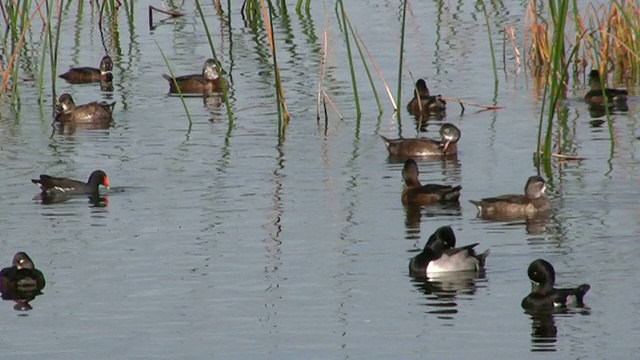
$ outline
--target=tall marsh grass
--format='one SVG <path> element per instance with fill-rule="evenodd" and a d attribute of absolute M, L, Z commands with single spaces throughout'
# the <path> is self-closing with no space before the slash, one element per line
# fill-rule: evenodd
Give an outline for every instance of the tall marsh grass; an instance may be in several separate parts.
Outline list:
<path fill-rule="evenodd" d="M 532 0 L 528 3 L 525 30 L 525 44 L 528 68 L 535 77 L 544 78 L 543 109 L 539 123 L 538 142 L 538 153 L 542 155 L 543 166 L 548 170 L 552 152 L 552 140 L 554 120 L 558 106 L 566 96 L 570 79 L 580 81 L 591 68 L 598 68 L 605 79 L 608 73 L 613 72 L 616 79 L 635 85 L 639 79 L 640 23 L 638 4 L 632 1 L 611 1 L 608 5 L 580 4 L 584 9 L 582 13 L 576 0 L 557 0 L 546 2 Z M 614 141 L 610 117 L 607 112 L 612 146 Z M 546 16 L 543 10 L 546 6 L 547 10 Z"/>

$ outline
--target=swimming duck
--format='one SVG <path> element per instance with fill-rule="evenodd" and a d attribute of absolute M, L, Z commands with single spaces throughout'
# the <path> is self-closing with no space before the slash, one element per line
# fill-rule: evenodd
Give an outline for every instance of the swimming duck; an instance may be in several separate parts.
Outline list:
<path fill-rule="evenodd" d="M 426 80 L 420 79 L 415 83 L 414 95 L 413 99 L 407 104 L 407 109 L 410 114 L 415 115 L 440 112 L 446 110 L 446 102 L 442 99 L 440 95 L 431 96 L 425 81 Z"/>
<path fill-rule="evenodd" d="M 99 68 L 87 67 L 82 67 L 72 68 L 64 74 L 58 76 L 70 83 L 75 84 L 108 81 L 108 82 L 112 81 L 113 77 L 111 72 L 113 68 L 113 63 L 111 57 L 107 55 L 102 58 Z"/>
<path fill-rule="evenodd" d="M 35 268 L 35 266 L 33 262 L 25 252 L 17 252 L 13 258 L 11 267 L 3 268 L 0 272 L 0 292 L 4 293 L 13 292 L 27 292 L 40 291 L 45 285 L 45 280 L 42 272 Z"/>
<path fill-rule="evenodd" d="M 555 272 L 553 266 L 548 262 L 542 259 L 536 259 L 528 267 L 528 275 L 531 281 L 535 283 L 531 293 L 522 300 L 521 306 L 528 311 L 548 311 L 557 308 L 566 308 L 570 302 L 575 302 L 576 306 L 580 307 L 584 306 L 583 298 L 590 288 L 589 284 L 583 284 L 575 288 L 566 288 L 558 289 L 554 288 L 555 282 Z"/>
<path fill-rule="evenodd" d="M 222 89 L 219 64 L 213 59 L 207 59 L 203 66 L 201 74 L 193 74 L 181 76 L 174 78 L 166 74 L 161 75 L 169 82 L 169 93 L 174 94 L 178 93 L 177 83 L 180 89 L 183 94 L 204 94 L 223 91 Z"/>
<path fill-rule="evenodd" d="M 116 102 L 110 104 L 105 102 L 93 102 L 76 106 L 73 99 L 70 94 L 64 93 L 59 98 L 57 107 L 58 113 L 55 118 L 55 122 L 66 123 L 110 123 L 113 119 L 112 115 Z"/>
<path fill-rule="evenodd" d="M 394 156 L 403 157 L 438 156 L 452 155 L 457 154 L 457 143 L 462 135 L 460 131 L 454 124 L 446 123 L 441 126 L 440 132 L 441 140 L 417 138 L 405 138 L 391 139 L 381 136 L 390 155 Z"/>
<path fill-rule="evenodd" d="M 625 105 L 627 99 L 628 91 L 624 89 L 620 89 L 602 88 L 601 78 L 598 70 L 594 69 L 589 73 L 589 82 L 591 89 L 586 94 L 584 98 L 586 102 L 592 105 L 604 105 L 606 96 L 607 103 L 613 106 Z"/>
<path fill-rule="evenodd" d="M 62 193 L 70 195 L 99 195 L 99 186 L 103 185 L 108 189 L 110 188 L 108 178 L 105 172 L 101 170 L 97 170 L 92 172 L 87 182 L 67 178 L 55 177 L 43 174 L 37 179 L 33 179 L 31 180 L 34 184 L 39 185 L 42 191 L 42 195 L 49 195 L 58 193 Z"/>
<path fill-rule="evenodd" d="M 409 265 L 410 273 L 415 276 L 427 276 L 439 273 L 447 272 L 466 271 L 479 271 L 483 270 L 486 258 L 491 251 L 488 250 L 481 254 L 476 254 L 474 248 L 478 243 L 471 244 L 459 248 L 455 248 L 456 241 L 454 232 L 450 226 L 444 226 L 437 229 L 429 238 L 422 252 L 411 259 Z"/>
<path fill-rule="evenodd" d="M 541 176 L 530 176 L 526 182 L 524 194 L 510 194 L 476 200 L 469 201 L 477 207 L 479 217 L 487 219 L 515 218 L 524 217 L 533 217 L 550 209 L 551 205 L 549 199 L 544 194 L 546 187 L 546 182 Z"/>
<path fill-rule="evenodd" d="M 406 160 L 402 171 L 402 175 L 405 182 L 401 197 L 403 205 L 412 204 L 425 205 L 437 202 L 458 202 L 460 194 L 461 186 L 454 186 L 435 184 L 431 184 L 421 185 L 419 178 L 419 171 L 417 163 L 412 159 Z"/>

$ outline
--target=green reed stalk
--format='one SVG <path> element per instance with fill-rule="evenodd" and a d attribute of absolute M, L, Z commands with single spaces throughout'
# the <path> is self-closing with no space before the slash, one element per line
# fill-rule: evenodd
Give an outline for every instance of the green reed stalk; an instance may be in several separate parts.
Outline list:
<path fill-rule="evenodd" d="M 217 64 L 222 64 L 218 59 L 214 44 L 206 21 L 199 0 L 196 0 L 196 6 L 198 11 L 205 30 L 212 54 L 213 57 Z M 228 92 L 227 83 L 222 71 L 219 71 L 221 79 L 221 84 L 223 96 L 223 101 L 225 102 L 226 110 L 230 123 L 233 124 L 234 119 L 234 115 L 229 102 L 228 96 Z"/>
<path fill-rule="evenodd" d="M 185 100 L 180 87 L 176 80 L 175 79 L 175 75 L 163 51 L 155 39 L 154 41 L 155 43 L 158 48 L 165 63 L 173 80 L 184 108 L 189 124 L 189 131 L 191 130 L 192 124 L 192 119 Z"/>
<path fill-rule="evenodd" d="M 348 57 L 351 76 L 353 90 L 354 94 L 357 116 L 359 120 L 361 117 L 361 110 L 359 98 L 355 72 L 350 44 L 348 28 L 346 22 L 346 14 L 342 0 L 338 0 L 338 4 L 340 7 L 343 26 Z"/>
<path fill-rule="evenodd" d="M 551 67 L 549 74 L 551 78 L 550 95 L 550 104 L 548 109 L 547 126 L 543 154 L 543 160 L 545 168 L 550 167 L 552 151 L 551 148 L 552 133 L 556 108 L 558 101 L 564 97 L 567 74 L 567 69 L 565 59 L 565 49 L 564 34 L 568 10 L 569 0 L 551 0 L 549 4 L 550 13 L 554 29 L 553 39 L 550 47 Z M 574 55 L 577 48 L 574 47 L 573 52 Z M 540 142 L 539 138 L 538 147 Z"/>
<path fill-rule="evenodd" d="M 348 18 L 345 13 L 345 18 L 350 31 L 352 35 L 364 67 L 367 75 L 376 101 L 379 109 L 379 112 L 382 113 L 384 112 L 374 81 L 366 61 L 357 36 Z"/>
<path fill-rule="evenodd" d="M 494 48 L 492 38 L 491 29 L 489 21 L 489 18 L 487 13 L 485 4 L 483 0 L 481 0 L 480 3 L 482 6 L 486 24 L 489 43 L 492 60 L 493 67 L 494 79 L 495 83 L 498 83 L 498 78 L 497 65 Z"/>
<path fill-rule="evenodd" d="M 39 83 L 37 97 L 38 104 L 42 104 L 42 96 L 44 84 L 44 65 L 48 50 L 48 46 L 50 43 L 50 41 L 43 41 L 42 50 L 42 56 L 40 64 L 40 69 L 38 79 L 39 79 Z M 46 34 L 48 39 L 51 39 L 51 20 L 52 12 L 50 8 L 49 0 L 46 0 L 46 5 L 47 23 L 45 24 L 46 28 Z"/>
<path fill-rule="evenodd" d="M 401 104 L 402 102 L 401 98 L 402 92 L 402 77 L 404 58 L 405 27 L 406 19 L 407 4 L 408 0 L 404 0 L 403 3 L 402 17 L 401 30 L 401 37 L 399 57 L 398 82 L 398 87 L 397 100 L 396 104 Z M 400 119 L 401 111 L 396 111 Z"/>

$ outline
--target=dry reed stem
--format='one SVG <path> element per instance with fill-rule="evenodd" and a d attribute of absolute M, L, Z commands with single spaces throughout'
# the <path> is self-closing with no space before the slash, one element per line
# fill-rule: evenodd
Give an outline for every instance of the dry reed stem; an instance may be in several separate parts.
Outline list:
<path fill-rule="evenodd" d="M 397 111 L 397 106 L 389 87 L 385 79 L 367 46 L 366 45 L 360 36 L 357 30 L 355 32 L 357 39 L 361 43 L 365 50 L 376 72 L 380 78 L 386 91 L 392 105 L 395 111 Z"/>
<path fill-rule="evenodd" d="M 556 153 L 552 153 L 550 157 L 558 159 L 565 161 L 577 161 L 588 160 L 588 158 L 584 157 L 565 155 Z M 545 154 L 544 153 L 543 151 L 538 152 L 541 156 Z"/>
<path fill-rule="evenodd" d="M 333 101 L 332 101 L 330 97 L 326 92 L 327 91 L 323 90 L 322 91 L 324 95 L 324 99 L 328 101 L 331 106 L 337 114 L 340 120 L 343 120 L 343 117 L 340 112 L 337 108 Z"/>
<path fill-rule="evenodd" d="M 325 29 L 323 32 L 323 42 L 319 74 L 319 79 L 317 95 L 317 121 L 321 120 L 320 119 L 320 109 L 322 96 L 321 96 L 323 89 L 323 82 L 325 70 L 328 42 L 328 37 Z"/>
<path fill-rule="evenodd" d="M 504 109 L 507 107 L 503 106 L 498 106 L 486 105 L 469 102 L 456 98 L 446 98 L 442 97 L 442 100 L 453 102 L 456 102 L 462 105 L 466 105 L 483 108 L 483 109 L 488 110 L 495 110 Z"/>
<path fill-rule="evenodd" d="M 265 0 L 260 1 L 262 13 L 270 45 L 271 50 L 274 57 L 274 67 L 276 74 L 276 79 L 278 79 L 278 90 L 280 94 L 280 101 L 283 108 L 284 114 L 284 119 L 285 125 L 289 123 L 290 118 L 287 106 L 286 104 L 284 90 L 281 81 L 279 68 L 276 61 L 275 54 L 276 54 L 275 43 L 273 36 L 273 31 L 271 25 L 270 19 L 266 7 Z"/>
<path fill-rule="evenodd" d="M 521 56 L 520 52 L 518 49 L 515 38 L 515 28 L 512 24 L 511 26 L 505 26 L 504 29 L 511 42 L 512 47 L 516 58 L 516 63 L 520 68 L 521 64 L 521 59 L 520 61 Z"/>
<path fill-rule="evenodd" d="M 416 95 L 418 99 L 418 109 L 421 114 L 423 112 L 421 95 L 420 94 L 416 86 L 416 81 L 412 73 L 412 71 L 408 70 L 415 92 L 414 90 L 415 97 Z M 408 68 L 408 66 L 405 62 L 404 67 L 407 68 Z"/>
<path fill-rule="evenodd" d="M 8 82 L 17 58 L 21 51 L 27 31 L 23 31 L 17 45 L 6 69 L 2 83 L 0 86 L 0 94 L 4 93 L 7 87 Z M 29 29 L 33 20 L 37 14 L 40 10 L 42 6 L 46 1 L 42 1 L 38 6 L 34 12 L 29 19 L 28 23 L 26 25 L 25 30 Z"/>

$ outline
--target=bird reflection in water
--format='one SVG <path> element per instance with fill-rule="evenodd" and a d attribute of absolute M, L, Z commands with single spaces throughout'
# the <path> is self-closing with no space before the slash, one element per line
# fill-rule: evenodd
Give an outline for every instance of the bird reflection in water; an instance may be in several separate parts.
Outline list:
<path fill-rule="evenodd" d="M 453 315 L 458 313 L 458 302 L 461 298 L 467 300 L 475 295 L 477 288 L 486 282 L 484 271 L 478 272 L 468 271 L 458 272 L 444 273 L 433 276 L 425 277 L 413 277 L 411 281 L 414 286 L 424 294 L 427 301 L 424 305 L 430 308 L 427 313 L 434 314 L 443 319 L 451 319 Z"/>
<path fill-rule="evenodd" d="M 550 313 L 535 313 L 531 315 L 531 325 L 532 329 L 531 336 L 531 351 L 534 352 L 557 351 L 555 345 L 557 341 L 557 329 L 553 315 Z"/>
<path fill-rule="evenodd" d="M 33 200 L 37 201 L 44 205 L 52 205 L 57 204 L 64 203 L 68 201 L 73 198 L 78 198 L 78 195 L 74 196 L 66 192 L 50 191 L 46 193 L 40 193 L 34 196 Z M 108 196 L 92 195 L 88 197 L 88 203 L 92 205 L 91 207 L 98 207 L 103 208 L 108 206 L 109 198 Z"/>

